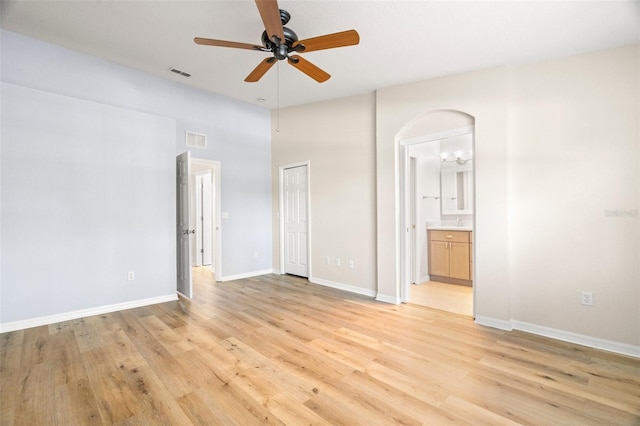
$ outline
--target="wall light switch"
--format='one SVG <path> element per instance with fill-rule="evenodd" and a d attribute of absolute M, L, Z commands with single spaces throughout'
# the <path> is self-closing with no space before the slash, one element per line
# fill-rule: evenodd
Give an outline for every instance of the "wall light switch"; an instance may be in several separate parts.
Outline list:
<path fill-rule="evenodd" d="M 341 260 L 340 258 L 336 258 L 335 261 L 336 266 L 340 267 L 341 265 Z"/>
<path fill-rule="evenodd" d="M 133 271 L 129 271 L 131 272 L 128 272 L 128 279 L 129 281 L 133 281 L 135 279 L 135 275 Z"/>

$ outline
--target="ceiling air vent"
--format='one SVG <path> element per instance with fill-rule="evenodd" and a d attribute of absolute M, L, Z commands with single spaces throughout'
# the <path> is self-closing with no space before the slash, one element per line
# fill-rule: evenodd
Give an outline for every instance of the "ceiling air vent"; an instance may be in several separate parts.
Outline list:
<path fill-rule="evenodd" d="M 169 68 L 169 72 L 170 71 L 173 73 L 184 76 L 185 77 L 190 77 L 191 75 L 192 74 L 183 71 L 176 68 Z"/>
<path fill-rule="evenodd" d="M 200 148 L 202 149 L 206 149 L 206 140 L 207 138 L 205 134 L 201 134 L 189 131 L 186 131 L 186 145 L 190 147 Z"/>

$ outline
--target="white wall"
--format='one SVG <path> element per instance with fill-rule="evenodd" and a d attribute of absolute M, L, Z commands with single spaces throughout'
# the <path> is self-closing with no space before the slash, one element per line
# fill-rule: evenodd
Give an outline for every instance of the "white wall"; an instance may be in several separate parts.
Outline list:
<path fill-rule="evenodd" d="M 174 157 L 185 150 L 185 129 L 208 135 L 209 147 L 205 150 L 193 149 L 193 157 L 221 161 L 222 210 L 229 213 L 229 219 L 222 221 L 222 268 L 224 276 L 234 276 L 271 270 L 271 232 L 270 112 L 265 109 L 199 90 L 73 51 L 45 43 L 3 30 L 1 41 L 2 81 L 11 85 L 64 96 L 79 101 L 88 101 L 101 106 L 164 117 L 174 123 L 170 137 L 173 142 L 170 147 L 160 144 L 161 155 Z M 65 299 L 69 295 L 61 293 L 47 301 L 47 309 L 33 310 L 27 306 L 32 302 L 25 300 L 5 273 L 7 259 L 14 249 L 2 233 L 2 304 L 17 304 L 10 315 L 4 308 L 0 320 L 4 322 L 25 319 L 31 316 L 65 312 L 69 307 Z M 37 120 L 23 124 L 6 112 L 13 109 L 13 97 L 5 99 L 3 92 L 2 127 L 35 126 Z M 22 142 L 13 136 L 2 138 L 2 157 Z M 13 161 L 15 168 L 30 167 L 29 156 L 25 154 Z M 15 208 L 30 210 L 29 200 L 24 193 Z M 6 204 L 5 194 L 9 189 L 4 177 L 6 173 L 3 166 L 2 196 L 4 209 Z M 90 306 L 109 303 L 96 292 Z M 46 122 L 49 131 L 42 130 L 43 138 L 56 131 L 56 123 Z M 145 128 L 134 123 L 127 127 L 130 133 L 143 132 Z M 2 231 L 13 228 L 13 223 L 2 215 Z M 44 110 L 41 115 L 62 114 L 66 112 Z M 63 162 L 64 156 L 57 154 L 51 157 Z M 51 143 L 49 153 L 55 153 L 55 144 Z M 164 257 L 161 262 L 176 263 Z M 254 258 L 254 251 L 261 253 L 258 259 Z M 131 300 L 137 295 L 129 293 L 127 297 Z M 86 284 L 87 277 L 77 276 Z M 132 163 L 127 173 L 137 167 Z M 84 195 L 77 195 L 82 203 Z M 166 295 L 166 290 L 155 289 Z M 140 237 L 131 235 L 132 241 Z M 67 243 L 56 240 L 58 245 Z M 172 180 L 171 191 L 175 185 Z"/>
<path fill-rule="evenodd" d="M 1 306 L 3 323 L 175 294 L 175 160 L 173 155 L 175 120 L 108 106 L 10 84 L 2 83 L 2 291 Z M 135 281 L 127 281 L 128 271 L 135 272 Z"/>
<path fill-rule="evenodd" d="M 274 208 L 273 237 L 274 269 L 279 269 L 278 170 L 281 165 L 310 160 L 311 245 L 311 281 L 370 295 L 375 294 L 376 289 L 375 274 L 375 173 L 374 169 L 375 153 L 373 144 L 375 115 L 373 93 L 297 107 L 282 109 L 279 115 L 279 131 L 272 131 L 272 154 L 273 204 Z M 276 129 L 277 114 L 274 110 L 272 128 Z M 354 260 L 354 269 L 348 269 L 348 259 Z M 341 267 L 336 266 L 335 258 L 341 258 Z M 331 265 L 325 265 L 325 257 L 330 257 Z"/>

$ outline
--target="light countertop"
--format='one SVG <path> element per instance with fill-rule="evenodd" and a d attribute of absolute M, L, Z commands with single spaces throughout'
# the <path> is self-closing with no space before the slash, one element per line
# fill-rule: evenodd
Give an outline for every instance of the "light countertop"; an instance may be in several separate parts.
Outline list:
<path fill-rule="evenodd" d="M 444 225 L 428 225 L 427 228 L 429 230 L 439 230 L 460 231 L 472 231 L 472 227 L 470 226 L 466 226 Z"/>

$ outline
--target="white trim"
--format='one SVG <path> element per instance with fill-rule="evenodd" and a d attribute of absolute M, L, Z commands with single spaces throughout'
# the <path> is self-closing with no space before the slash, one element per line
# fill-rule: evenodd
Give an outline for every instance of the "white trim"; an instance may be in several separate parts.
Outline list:
<path fill-rule="evenodd" d="M 502 320 L 489 317 L 479 316 L 481 315 L 476 315 L 474 321 L 477 324 L 494 328 L 507 331 L 511 331 L 513 328 L 511 322 L 509 321 Z"/>
<path fill-rule="evenodd" d="M 397 305 L 401 303 L 401 299 L 398 297 L 383 295 L 379 293 L 378 292 L 374 300 L 381 302 L 393 304 Z"/>
<path fill-rule="evenodd" d="M 280 274 L 285 274 L 285 257 L 284 252 L 285 248 L 284 217 L 283 213 L 284 209 L 284 170 L 297 167 L 307 166 L 307 273 L 308 277 L 312 277 L 312 268 L 311 261 L 312 257 L 311 230 L 311 185 L 310 181 L 311 179 L 310 160 L 290 163 L 279 166 L 279 208 L 278 212 L 279 224 L 279 270 Z"/>
<path fill-rule="evenodd" d="M 640 358 L 640 346 L 631 345 L 607 340 L 548 327 L 515 320 L 512 320 L 511 323 L 514 329 L 571 343 L 576 344 L 638 358 Z"/>
<path fill-rule="evenodd" d="M 426 275 L 422 277 L 419 277 L 418 279 L 419 281 L 415 283 L 415 284 L 419 285 L 427 282 L 430 281 L 430 275 Z"/>
<path fill-rule="evenodd" d="M 436 141 L 466 134 L 473 133 L 474 131 L 474 125 L 471 125 L 444 131 L 437 133 L 429 134 L 407 139 L 402 139 L 399 141 L 401 145 L 410 145 L 422 143 L 427 142 L 432 142 Z"/>
<path fill-rule="evenodd" d="M 173 293 L 168 295 L 114 304 L 51 315 L 24 320 L 10 322 L 0 324 L 0 333 L 19 330 L 66 321 L 97 315 L 135 308 L 178 300 L 177 294 Z"/>
<path fill-rule="evenodd" d="M 640 358 L 640 346 L 626 344 L 562 330 L 515 320 L 507 321 L 488 317 L 476 316 L 475 321 L 477 324 L 507 331 L 518 330 L 554 339 L 614 353 L 630 356 L 636 358 Z"/>
<path fill-rule="evenodd" d="M 396 213 L 396 287 L 399 295 L 398 299 L 402 302 L 409 302 L 411 269 L 411 244 L 410 231 L 411 227 L 410 182 L 411 178 L 409 165 L 410 159 L 408 146 L 416 144 L 432 142 L 466 134 L 471 134 L 473 138 L 472 145 L 475 151 L 475 124 L 456 128 L 437 133 L 429 134 L 407 139 L 396 138 L 395 142 L 396 168 L 396 193 L 395 191 Z M 474 192 L 473 229 L 475 231 L 475 174 L 475 155 L 472 163 Z M 473 285 L 473 312 L 475 312 L 476 294 L 476 285 Z M 477 244 L 474 244 L 474 251 L 472 255 L 475 260 L 475 252 Z"/>
<path fill-rule="evenodd" d="M 376 291 L 341 283 L 334 282 L 327 280 L 319 278 L 314 277 L 310 277 L 309 280 L 312 283 L 316 284 L 353 293 L 371 297 L 376 297 Z"/>
<path fill-rule="evenodd" d="M 223 282 L 253 277 L 257 276 L 270 274 L 274 273 L 273 269 L 267 269 L 263 270 L 255 271 L 238 274 L 227 276 L 220 277 L 216 280 Z"/>

